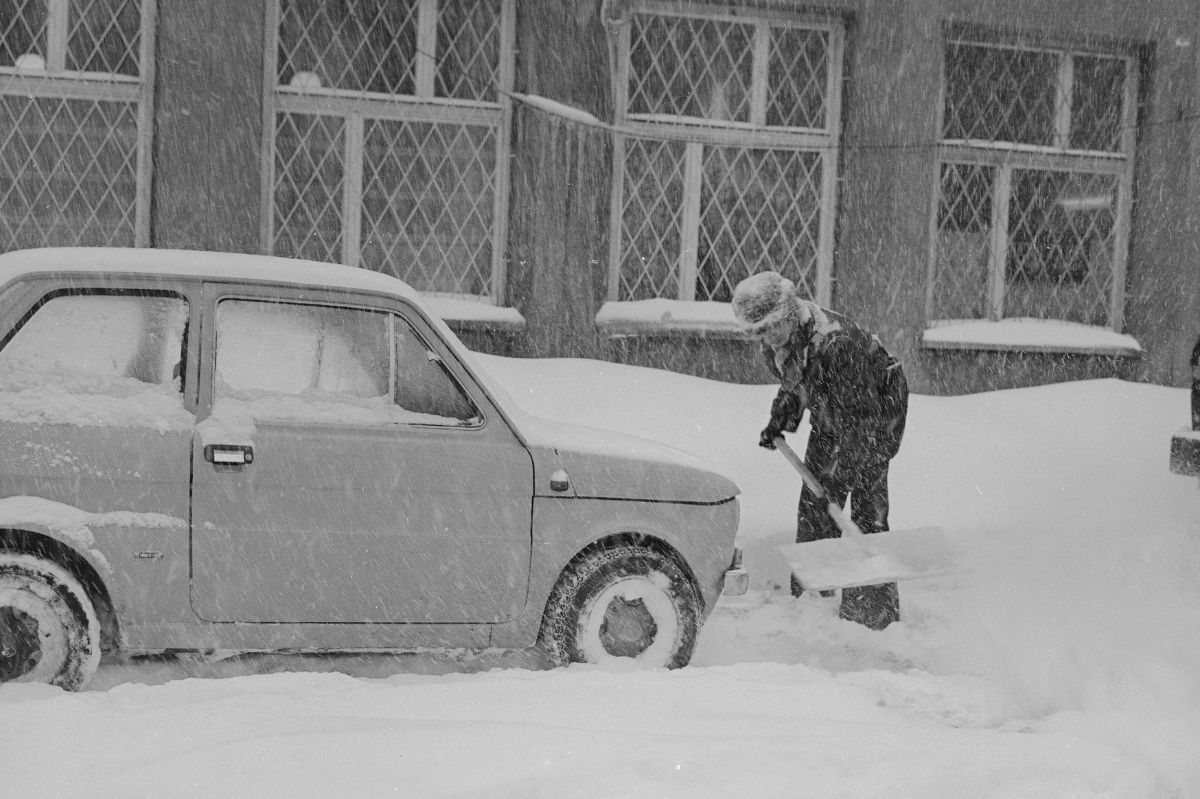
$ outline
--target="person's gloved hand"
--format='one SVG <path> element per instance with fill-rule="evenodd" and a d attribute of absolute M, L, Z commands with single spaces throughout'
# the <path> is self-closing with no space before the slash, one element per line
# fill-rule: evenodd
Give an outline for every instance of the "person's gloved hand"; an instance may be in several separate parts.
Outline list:
<path fill-rule="evenodd" d="M 773 440 L 782 433 L 775 420 L 771 420 L 764 429 L 760 432 L 759 446 L 769 450 L 775 450 L 776 446 Z"/>

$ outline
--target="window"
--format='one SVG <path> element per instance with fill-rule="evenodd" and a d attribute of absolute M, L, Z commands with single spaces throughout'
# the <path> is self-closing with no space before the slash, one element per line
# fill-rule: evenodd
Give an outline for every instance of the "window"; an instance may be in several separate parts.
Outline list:
<path fill-rule="evenodd" d="M 934 324 L 951 320 L 1026 318 L 1060 320 L 1119 330 L 1129 221 L 1137 82 L 1136 64 L 1131 55 L 1088 53 L 1064 49 L 1025 48 L 967 39 L 952 39 L 945 45 L 944 86 L 939 198 L 936 213 L 928 315 Z"/>
<path fill-rule="evenodd" d="M 154 0 L 0 0 L 0 250 L 51 245 L 146 246 L 149 242 L 150 141 L 153 43 L 150 22 Z"/>
<path fill-rule="evenodd" d="M 619 301 L 658 298 L 728 302 L 738 281 L 754 272 L 775 268 L 813 296 L 828 303 L 830 294 L 843 32 L 838 23 L 747 9 L 734 14 L 694 7 L 682 12 L 676 4 L 641 2 L 618 34 L 617 121 L 630 133 L 617 135 L 610 259 L 609 299 Z"/>
<path fill-rule="evenodd" d="M 275 87 L 268 94 L 268 126 L 264 168 L 270 175 L 263 235 L 266 249 L 276 254 L 362 266 L 396 275 L 421 291 L 486 298 L 499 305 L 504 295 L 503 253 L 510 108 L 501 90 L 512 90 L 513 0 L 362 0 L 340 4 L 314 0 L 273 0 L 270 27 L 275 37 L 267 51 Z"/>
<path fill-rule="evenodd" d="M 319 423 L 472 425 L 479 422 L 479 413 L 439 360 L 406 321 L 386 312 L 313 305 L 225 299 L 218 308 L 215 396 L 218 402 L 231 403 L 254 418 Z"/>
<path fill-rule="evenodd" d="M 39 306 L 0 351 L 0 370 L 6 390 L 26 388 L 60 391 L 73 394 L 104 394 L 126 398 L 144 383 L 178 395 L 181 389 L 188 308 L 185 300 L 170 296 L 139 296 L 119 294 L 72 294 L 52 297 Z"/>

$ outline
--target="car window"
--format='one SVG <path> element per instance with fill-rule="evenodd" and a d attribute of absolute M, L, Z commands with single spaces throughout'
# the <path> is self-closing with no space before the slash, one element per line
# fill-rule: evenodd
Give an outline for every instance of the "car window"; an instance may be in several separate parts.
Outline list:
<path fill-rule="evenodd" d="M 177 297 L 100 294 L 71 294 L 52 297 L 38 307 L 0 351 L 0 370 L 9 373 L 25 372 L 71 380 L 77 389 L 94 393 L 106 393 L 106 389 L 128 380 L 179 388 L 182 370 L 183 344 L 188 315 L 187 302 Z"/>
<path fill-rule="evenodd" d="M 413 412 L 468 423 L 476 421 L 479 416 L 477 409 L 449 374 L 444 365 L 406 321 L 397 317 L 394 322 L 396 360 L 396 378 L 395 401 L 401 407 Z"/>
<path fill-rule="evenodd" d="M 295 303 L 229 299 L 218 304 L 215 399 L 227 410 L 234 407 L 258 419 L 328 423 L 379 424 L 408 423 L 460 425 L 478 419 L 477 411 L 411 328 L 388 312 Z"/>

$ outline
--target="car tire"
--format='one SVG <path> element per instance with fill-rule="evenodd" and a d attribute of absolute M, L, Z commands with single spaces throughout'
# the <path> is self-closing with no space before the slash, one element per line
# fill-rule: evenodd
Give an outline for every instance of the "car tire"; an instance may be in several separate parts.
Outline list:
<path fill-rule="evenodd" d="M 0 550 L 0 681 L 43 682 L 71 690 L 79 689 L 96 671 L 101 656 L 100 627 L 93 605 L 84 589 L 70 573 L 53 562 L 28 554 Z"/>
<path fill-rule="evenodd" d="M 573 662 L 598 663 L 626 657 L 649 667 L 678 668 L 687 665 L 692 655 L 700 626 L 701 600 L 693 581 L 674 560 L 656 551 L 638 545 L 624 544 L 588 552 L 570 565 L 553 590 L 545 612 L 540 639 L 552 666 L 563 666 Z"/>

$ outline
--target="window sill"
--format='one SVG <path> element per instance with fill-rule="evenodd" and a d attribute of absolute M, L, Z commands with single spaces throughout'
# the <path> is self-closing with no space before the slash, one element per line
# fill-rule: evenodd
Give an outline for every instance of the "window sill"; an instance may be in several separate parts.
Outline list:
<path fill-rule="evenodd" d="M 474 330 L 487 330 L 516 333 L 526 329 L 526 320 L 515 308 L 495 306 L 485 298 L 423 294 L 422 297 L 428 307 L 448 324 L 461 329 Z"/>
<path fill-rule="evenodd" d="M 996 321 L 980 320 L 936 320 L 922 335 L 922 346 L 926 349 L 1030 352 L 1100 355 L 1118 357 L 1136 357 L 1142 353 L 1142 347 L 1133 337 L 1104 328 L 1062 321 L 1016 318 Z"/>
<path fill-rule="evenodd" d="M 752 337 L 744 331 L 734 316 L 730 303 L 653 299 L 647 300 L 604 303 L 595 317 L 596 328 L 611 338 L 672 336 L 686 336 L 748 340 Z"/>

